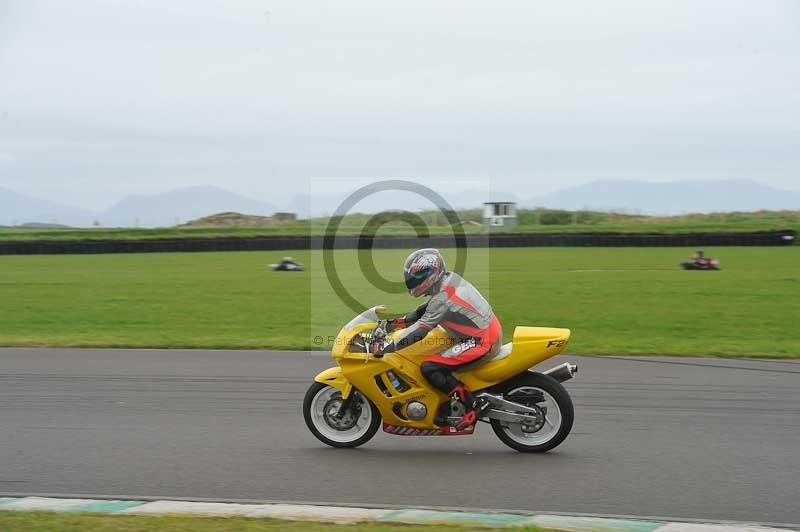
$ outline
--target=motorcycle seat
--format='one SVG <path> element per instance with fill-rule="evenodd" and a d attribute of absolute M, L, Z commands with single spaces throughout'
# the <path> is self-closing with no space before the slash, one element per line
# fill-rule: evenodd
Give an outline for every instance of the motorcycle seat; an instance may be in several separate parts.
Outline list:
<path fill-rule="evenodd" d="M 491 360 L 495 361 L 497 360 L 501 360 L 505 358 L 511 354 L 513 347 L 513 342 L 509 342 L 503 345 L 502 345 L 498 352 Z"/>
<path fill-rule="evenodd" d="M 495 356 L 490 360 L 494 361 L 501 360 L 507 357 L 512 353 L 515 343 L 519 344 L 523 349 L 531 343 L 552 340 L 564 339 L 569 338 L 571 332 L 567 329 L 562 329 L 538 327 L 528 327 L 520 326 L 515 328 L 513 335 L 513 341 L 503 345 Z"/>

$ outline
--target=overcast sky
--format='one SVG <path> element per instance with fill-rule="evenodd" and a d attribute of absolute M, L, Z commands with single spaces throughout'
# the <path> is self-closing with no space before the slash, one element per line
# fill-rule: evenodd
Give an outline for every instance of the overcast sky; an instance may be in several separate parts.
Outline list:
<path fill-rule="evenodd" d="M 0 0 L 0 186 L 84 207 L 103 208 L 126 194 L 156 192 L 189 185 L 212 184 L 278 204 L 299 191 L 331 192 L 379 178 L 412 178 L 441 189 L 459 185 L 462 177 L 527 197 L 599 178 L 622 178 L 649 181 L 750 178 L 782 188 L 800 190 L 800 3 L 794 0 L 484 2 L 423 0 L 389 3 L 369 1 L 198 1 Z"/>

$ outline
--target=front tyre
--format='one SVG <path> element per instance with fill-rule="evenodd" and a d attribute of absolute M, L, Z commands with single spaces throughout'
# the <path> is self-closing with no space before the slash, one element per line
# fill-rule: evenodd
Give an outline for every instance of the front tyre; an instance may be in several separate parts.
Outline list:
<path fill-rule="evenodd" d="M 303 403 L 303 412 L 306 424 L 311 432 L 321 441 L 330 446 L 340 448 L 352 448 L 360 446 L 368 441 L 375 435 L 381 424 L 381 415 L 377 408 L 368 399 L 355 389 L 351 392 L 346 410 L 342 412 L 344 401 L 339 390 L 322 383 L 314 382 L 308 390 Z"/>
<path fill-rule="evenodd" d="M 550 376 L 533 372 L 527 372 L 498 386 L 493 391 L 501 392 L 506 399 L 539 409 L 540 415 L 533 424 L 513 423 L 497 420 L 491 420 L 492 428 L 499 439 L 508 446 L 520 452 L 546 452 L 558 446 L 568 435 L 572 427 L 574 418 L 574 409 L 570 396 L 562 385 Z"/>

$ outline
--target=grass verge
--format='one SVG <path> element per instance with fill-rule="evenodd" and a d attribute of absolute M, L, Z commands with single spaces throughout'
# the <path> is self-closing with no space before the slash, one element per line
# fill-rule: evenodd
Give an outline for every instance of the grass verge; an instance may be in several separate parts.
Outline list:
<path fill-rule="evenodd" d="M 747 232 L 792 229 L 800 232 L 800 211 L 729 212 L 670 216 L 650 216 L 586 211 L 532 210 L 520 209 L 518 213 L 518 223 L 516 231 L 526 233 L 622 232 L 627 233 L 652 232 L 656 233 L 679 232 Z M 80 240 L 84 239 L 107 240 L 132 240 L 147 239 L 273 236 L 324 234 L 329 221 L 326 217 L 262 227 L 176 227 L 154 228 L 77 228 L 57 229 L 0 227 L 0 240 Z M 416 213 L 424 223 L 424 228 L 434 234 L 452 234 L 452 230 L 446 218 L 439 212 L 428 211 Z M 351 214 L 343 218 L 340 228 L 341 234 L 360 234 L 371 215 Z M 481 232 L 482 213 L 478 210 L 459 211 L 459 218 L 467 223 L 462 228 L 469 233 Z M 415 229 L 404 222 L 392 221 L 380 226 L 383 234 L 412 235 Z"/>
<path fill-rule="evenodd" d="M 5 511 L 0 513 L 0 530 L 11 532 L 220 532 L 363 532 L 433 532 L 439 530 L 450 532 L 476 531 L 481 529 L 458 526 L 424 525 L 419 526 L 392 524 L 367 524 L 337 525 L 322 523 L 296 522 L 257 518 L 225 517 L 153 516 L 136 516 L 56 513 L 46 512 L 31 512 Z M 514 529 L 523 532 L 545 532 L 545 529 L 532 526 Z"/>

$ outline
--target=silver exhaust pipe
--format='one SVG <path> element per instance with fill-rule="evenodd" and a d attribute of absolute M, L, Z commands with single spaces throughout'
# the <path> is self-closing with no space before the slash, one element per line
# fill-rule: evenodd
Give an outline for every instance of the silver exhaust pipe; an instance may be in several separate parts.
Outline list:
<path fill-rule="evenodd" d="M 562 383 L 573 378 L 577 372 L 578 368 L 576 364 L 564 363 L 560 365 L 543 372 L 542 373 L 549 376 Z"/>

